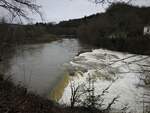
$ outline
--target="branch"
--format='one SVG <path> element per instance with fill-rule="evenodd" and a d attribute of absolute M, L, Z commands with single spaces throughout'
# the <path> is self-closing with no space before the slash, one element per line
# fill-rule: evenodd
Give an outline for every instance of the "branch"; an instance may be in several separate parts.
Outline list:
<path fill-rule="evenodd" d="M 118 95 L 117 97 L 113 98 L 114 99 L 110 102 L 105 110 L 108 111 L 109 111 L 112 105 L 115 104 L 115 103 L 119 97 Z"/>
<path fill-rule="evenodd" d="M 24 19 L 29 19 L 27 12 L 28 12 L 26 9 L 32 10 L 31 11 L 36 13 L 40 15 L 40 16 L 42 20 L 42 15 L 40 11 L 39 12 L 40 7 L 41 6 L 39 6 L 35 4 L 34 5 L 34 0 L 10 0 L 12 1 L 8 0 L 0 0 L 0 7 L 4 8 L 6 10 L 12 14 L 13 18 L 17 17 L 21 18 L 20 17 L 26 18 Z"/>

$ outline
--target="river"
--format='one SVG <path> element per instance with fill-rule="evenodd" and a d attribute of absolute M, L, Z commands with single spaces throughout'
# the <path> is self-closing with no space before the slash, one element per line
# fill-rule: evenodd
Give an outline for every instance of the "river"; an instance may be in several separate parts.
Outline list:
<path fill-rule="evenodd" d="M 113 106 L 114 110 L 118 109 L 120 110 L 124 108 L 128 112 L 132 112 L 139 113 L 143 112 L 143 105 L 145 111 L 146 107 L 150 105 L 150 97 L 149 95 L 150 91 L 150 87 L 143 87 L 144 85 L 143 80 L 144 76 L 143 72 L 141 75 L 141 66 L 150 65 L 150 59 L 148 56 L 136 55 L 100 49 L 96 49 L 90 52 L 85 52 L 78 55 L 78 54 L 84 47 L 79 43 L 77 39 L 63 39 L 49 43 L 43 44 L 24 45 L 16 47 L 15 52 L 12 58 L 10 59 L 8 75 L 11 75 L 11 78 L 14 83 L 24 85 L 28 90 L 45 97 L 49 97 L 51 93 L 56 87 L 55 94 L 57 95 L 58 92 L 63 94 L 59 94 L 60 97 L 56 100 L 61 104 L 70 104 L 71 91 L 70 86 L 73 80 L 74 85 L 87 84 L 87 78 L 90 76 L 94 77 L 95 81 L 94 85 L 95 87 L 95 94 L 97 95 L 103 91 L 107 87 L 111 84 L 107 94 L 103 96 L 104 100 L 104 104 L 103 109 L 111 102 L 111 100 L 117 96 L 119 97 L 117 102 Z M 66 79 L 72 78 L 72 81 L 65 82 L 68 83 L 62 87 L 62 81 L 67 73 L 77 75 Z M 83 94 L 82 100 L 86 97 Z M 71 73 L 67 71 L 71 69 Z"/>
<path fill-rule="evenodd" d="M 50 93 L 54 86 L 62 79 L 65 72 L 65 64 L 69 63 L 70 60 L 74 58 L 74 56 L 78 53 L 80 49 L 80 45 L 76 39 L 65 39 L 61 40 L 55 41 L 51 43 L 41 44 L 25 45 L 16 47 L 15 52 L 13 58 L 11 58 L 10 63 L 9 75 L 11 75 L 11 78 L 14 83 L 24 85 L 28 90 L 38 94 L 45 97 L 45 96 L 49 96 Z"/>
<path fill-rule="evenodd" d="M 91 52 L 87 52 L 83 53 L 78 56 L 75 57 L 70 63 L 70 65 L 76 69 L 74 73 L 75 73 L 76 76 L 71 77 L 71 80 L 68 85 L 65 89 L 62 97 L 59 101 L 60 103 L 65 104 L 70 104 L 70 98 L 72 94 L 72 92 L 71 87 L 72 85 L 74 90 L 78 89 L 76 95 L 81 95 L 78 98 L 79 103 L 75 103 L 75 106 L 82 105 L 86 100 L 86 103 L 88 103 L 86 99 L 87 96 L 94 94 L 95 100 L 95 107 L 103 109 L 105 110 L 116 97 L 116 101 L 112 104 L 111 109 L 112 113 L 121 113 L 119 112 L 128 113 L 148 113 L 150 110 L 150 87 L 149 85 L 145 85 L 144 80 L 150 81 L 150 72 L 149 74 L 150 69 L 149 64 L 150 64 L 150 60 L 149 56 L 145 56 L 118 52 L 101 49 L 95 49 Z M 89 95 L 87 91 L 85 94 L 86 89 L 89 90 L 88 87 L 92 90 L 94 89 L 93 93 Z M 88 81 L 90 80 L 91 82 Z"/>

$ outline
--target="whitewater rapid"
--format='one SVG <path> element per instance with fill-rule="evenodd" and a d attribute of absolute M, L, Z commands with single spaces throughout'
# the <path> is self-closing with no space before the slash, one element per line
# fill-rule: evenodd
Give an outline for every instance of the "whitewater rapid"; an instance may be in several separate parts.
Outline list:
<path fill-rule="evenodd" d="M 97 49 L 90 52 L 83 53 L 78 56 L 75 57 L 70 63 L 70 67 L 72 67 L 72 71 L 74 71 L 75 76 L 70 77 L 70 81 L 66 88 L 65 87 L 63 95 L 59 101 L 60 102 L 58 103 L 70 105 L 71 90 L 70 85 L 73 83 L 76 87 L 84 83 L 84 84 L 88 84 L 87 79 L 90 76 L 94 77 L 95 79 L 94 85 L 95 89 L 95 95 L 99 94 L 106 88 L 111 84 L 110 88 L 108 89 L 108 93 L 107 93 L 103 96 L 104 100 L 103 104 L 105 105 L 101 106 L 104 108 L 111 102 L 114 97 L 119 96 L 118 101 L 113 104 L 112 107 L 113 110 L 117 110 L 126 109 L 126 112 L 142 113 L 143 111 L 143 105 L 145 110 L 148 103 L 144 103 L 145 101 L 150 102 L 150 97 L 145 94 L 150 94 L 150 90 L 149 87 L 141 87 L 145 85 L 144 84 L 144 83 L 141 79 L 145 75 L 142 73 L 144 68 L 145 69 L 149 69 L 148 65 L 150 65 L 150 58 L 147 56 L 138 55 L 123 53 L 106 50 L 101 49 Z M 81 96 L 82 100 L 84 100 L 84 95 L 83 97 Z"/>

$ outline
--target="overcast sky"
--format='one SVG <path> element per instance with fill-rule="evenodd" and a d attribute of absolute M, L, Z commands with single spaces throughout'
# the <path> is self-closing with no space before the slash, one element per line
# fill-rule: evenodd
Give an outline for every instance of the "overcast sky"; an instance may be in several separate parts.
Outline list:
<path fill-rule="evenodd" d="M 89 16 L 87 15 L 95 14 L 95 13 L 104 11 L 104 7 L 102 7 L 93 3 L 92 3 L 87 0 L 37 0 L 38 4 L 40 4 L 42 6 L 42 10 L 44 17 L 46 21 L 55 21 L 59 22 L 59 21 L 71 19 L 76 18 L 80 18 L 84 16 Z M 38 20 L 40 19 L 35 19 Z"/>
<path fill-rule="evenodd" d="M 106 11 L 105 10 L 107 6 L 108 5 L 103 6 L 99 4 L 97 5 L 93 3 L 88 0 L 37 0 L 37 3 L 41 5 L 43 7 L 42 10 L 45 20 L 46 21 L 54 21 L 58 22 L 64 20 L 72 19 L 75 18 L 79 18 L 93 14 L 100 12 Z M 139 5 L 145 5 L 150 6 L 150 0 L 135 0 L 134 3 L 134 4 Z M 36 17 L 33 18 L 37 19 L 34 21 L 39 21 L 40 19 Z"/>
<path fill-rule="evenodd" d="M 64 20 L 72 19 L 77 18 L 79 18 L 93 14 L 105 11 L 107 5 L 103 6 L 99 4 L 97 5 L 91 2 L 89 1 L 91 0 L 37 0 L 37 4 L 40 4 L 42 7 L 41 11 L 43 14 L 44 18 L 46 22 L 58 22 Z M 139 5 L 143 5 L 150 6 L 150 0 L 133 0 L 134 2 L 133 4 Z M 33 14 L 29 16 L 34 19 L 34 22 L 40 21 L 42 20 L 38 17 L 40 16 L 34 15 Z M 1 15 L 2 14 L 1 12 L 1 8 L 0 11 Z"/>

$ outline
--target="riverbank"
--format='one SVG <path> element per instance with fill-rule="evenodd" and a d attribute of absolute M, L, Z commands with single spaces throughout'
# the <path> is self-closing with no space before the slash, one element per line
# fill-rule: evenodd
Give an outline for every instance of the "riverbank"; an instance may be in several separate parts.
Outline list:
<path fill-rule="evenodd" d="M 64 106 L 60 106 L 59 104 L 55 103 L 52 101 L 39 96 L 34 94 L 30 92 L 27 92 L 27 89 L 19 85 L 14 85 L 10 80 L 6 80 L 2 79 L 2 76 L 0 76 L 1 77 L 0 80 L 0 113 L 91 113 L 85 109 L 80 107 L 72 109 L 70 107 Z M 99 111 L 95 112 L 98 113 L 98 112 Z"/>
<path fill-rule="evenodd" d="M 23 87 L 19 85 L 15 86 L 12 82 L 8 80 L 3 80 L 1 77 L 0 84 L 0 112 L 3 113 L 19 113 L 17 112 L 26 113 L 43 113 L 48 112 L 54 107 L 54 103 L 48 100 L 44 99 L 41 97 L 27 92 L 26 88 Z"/>
<path fill-rule="evenodd" d="M 150 7 L 144 7 L 134 6 L 130 4 L 123 3 L 118 2 L 120 3 L 115 3 L 110 5 L 106 10 L 105 12 L 90 16 L 92 17 L 82 18 L 82 23 L 86 22 L 86 24 L 84 24 L 80 25 L 77 29 L 77 37 L 83 42 L 89 44 L 94 45 L 100 48 L 118 51 L 123 52 L 129 52 L 133 54 L 137 54 L 150 55 L 150 47 L 149 45 L 150 41 L 150 37 L 147 33 L 145 36 L 143 31 L 146 26 L 150 24 L 148 17 L 149 19 L 150 11 Z"/>
<path fill-rule="evenodd" d="M 12 58 L 15 52 L 15 48 L 21 46 L 28 45 L 39 44 L 50 43 L 54 41 L 60 40 L 59 36 L 58 36 L 51 34 L 43 34 L 42 36 L 34 38 L 35 39 L 31 39 L 34 37 L 26 37 L 26 39 L 24 40 L 20 39 L 18 40 L 11 38 L 13 39 L 7 40 L 3 40 L 1 41 L 0 39 L 0 62 L 2 62 L 11 58 Z M 1 36 L 0 37 L 2 40 Z"/>
<path fill-rule="evenodd" d="M 3 57 L 3 54 L 8 53 L 4 51 L 7 50 L 9 50 L 14 47 L 19 45 L 30 44 L 48 43 L 49 43 L 56 40 L 61 39 L 58 36 L 48 32 L 46 28 L 44 27 L 38 27 L 30 25 L 16 25 L 4 23 L 2 24 L 0 24 L 0 57 Z"/>

